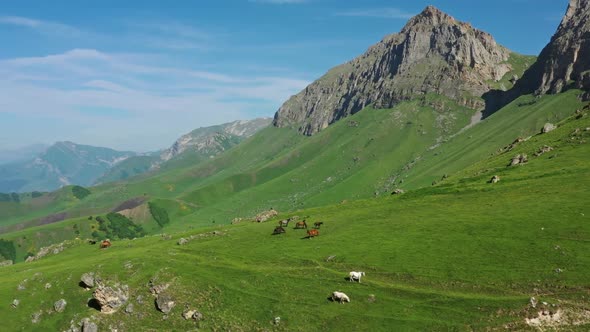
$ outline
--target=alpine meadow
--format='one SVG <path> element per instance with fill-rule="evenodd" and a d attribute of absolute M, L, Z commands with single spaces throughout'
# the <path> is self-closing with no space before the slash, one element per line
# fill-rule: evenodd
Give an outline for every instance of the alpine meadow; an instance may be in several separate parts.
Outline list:
<path fill-rule="evenodd" d="M 0 227 L 0 316 L 6 317 L 3 331 L 590 331 L 590 7 L 590 0 L 561 1 L 566 11 L 548 44 L 536 55 L 524 55 L 508 49 L 488 33 L 430 4 L 415 16 L 398 12 L 340 11 L 334 19 L 397 17 L 408 21 L 399 32 L 388 35 L 355 58 L 331 69 L 282 103 L 272 118 L 257 113 L 248 120 L 232 119 L 216 126 L 208 122 L 193 130 L 179 129 L 171 146 L 150 152 L 134 152 L 63 141 L 31 146 L 0 159 Z M 65 24 L 0 15 L 0 22 L 53 32 L 86 35 Z M 322 1 L 246 1 L 250 7 L 293 11 Z M 257 88 L 268 77 L 252 79 L 244 101 L 222 96 L 233 108 L 259 98 Z M 242 79 L 201 72 L 192 72 L 236 92 Z M 142 74 L 182 75 L 175 71 L 136 65 L 128 82 L 135 85 Z M 168 24 L 163 31 L 208 41 L 206 33 Z M 128 88 L 101 83 L 100 105 L 112 91 L 126 93 Z M 34 58 L 0 61 L 0 74 L 7 64 L 20 67 Z M 113 62 L 117 71 L 130 66 L 104 54 L 91 57 Z M 187 84 L 181 90 L 209 91 L 212 87 Z M 140 127 L 148 122 L 128 122 L 120 116 L 126 127 Z M 174 48 L 216 52 L 176 43 Z M 160 101 L 133 91 L 155 107 Z M 56 54 L 40 61 L 62 63 Z M 67 83 L 55 80 L 56 89 L 67 89 Z M 173 119 L 158 122 L 159 127 L 172 126 Z M 100 83 L 85 84 L 75 95 Z M 88 69 L 68 64 L 82 75 Z M 115 129 L 102 131 L 101 136 L 115 135 Z M 139 56 L 130 52 L 121 57 L 128 60 Z M 190 105 L 190 98 L 181 99 L 181 106 Z M 129 29 L 146 27 L 127 22 Z M 155 51 L 149 60 L 164 57 Z M 181 93 L 164 89 L 165 96 Z M 160 82 L 168 86 L 175 77 Z M 147 43 L 140 35 L 128 35 Z"/>

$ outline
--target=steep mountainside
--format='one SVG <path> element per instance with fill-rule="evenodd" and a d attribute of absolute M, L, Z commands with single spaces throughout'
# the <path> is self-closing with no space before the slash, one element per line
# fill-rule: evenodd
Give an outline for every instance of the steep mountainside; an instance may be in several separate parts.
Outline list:
<path fill-rule="evenodd" d="M 251 136 L 260 130 L 270 125 L 272 118 L 258 118 L 251 120 L 240 120 L 214 126 L 198 128 L 187 134 L 181 137 L 169 148 L 158 154 L 154 154 L 147 156 L 138 156 L 130 158 L 109 170 L 106 174 L 97 181 L 97 183 L 104 183 L 114 181 L 123 180 L 152 170 L 174 168 L 183 165 L 195 164 L 208 159 L 238 144 L 243 140 Z"/>
<path fill-rule="evenodd" d="M 0 166 L 0 192 L 50 191 L 69 184 L 90 185 L 107 170 L 116 164 L 136 154 L 132 152 L 122 152 L 106 148 L 81 145 L 70 142 L 57 142 L 31 161 L 8 164 Z"/>
<path fill-rule="evenodd" d="M 520 94 L 533 92 L 537 94 L 552 93 L 558 93 L 571 86 L 590 91 L 590 0 L 570 0 L 568 9 L 555 34 L 548 45 L 543 49 L 537 61 L 516 85 L 515 97 Z"/>
<path fill-rule="evenodd" d="M 517 67 L 511 64 L 518 55 L 497 44 L 491 35 L 476 29 L 467 23 L 461 22 L 433 7 L 429 6 L 420 14 L 410 20 L 400 33 L 387 36 L 361 56 L 347 63 L 333 69 L 282 105 L 276 114 L 273 123 L 277 127 L 293 126 L 306 135 L 314 134 L 341 118 L 354 114 L 370 104 L 377 108 L 389 108 L 402 101 L 407 100 L 429 93 L 434 93 L 448 97 L 465 106 L 475 109 L 483 109 L 484 103 L 479 97 L 489 90 L 506 75 L 521 74 L 510 72 Z"/>

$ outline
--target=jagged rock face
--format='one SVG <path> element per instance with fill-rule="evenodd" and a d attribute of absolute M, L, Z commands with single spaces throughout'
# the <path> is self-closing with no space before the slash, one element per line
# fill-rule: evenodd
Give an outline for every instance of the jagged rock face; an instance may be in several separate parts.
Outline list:
<path fill-rule="evenodd" d="M 537 94 L 556 93 L 562 92 L 567 85 L 569 81 L 575 81 L 575 87 L 590 91 L 590 0 L 570 0 L 569 6 L 565 15 L 560 24 L 556 33 L 552 38 L 549 44 L 544 48 L 535 64 L 526 73 L 521 80 L 521 84 L 517 86 L 522 94 L 534 92 Z"/>
<path fill-rule="evenodd" d="M 511 54 L 509 50 L 497 44 L 491 35 L 476 29 L 467 23 L 461 22 L 431 6 L 417 16 L 411 19 L 400 33 L 387 36 L 361 56 L 332 70 L 298 94 L 290 98 L 276 113 L 273 123 L 276 127 L 297 126 L 300 132 L 309 135 L 316 133 L 339 119 L 355 113 L 371 103 L 378 108 L 391 107 L 401 101 L 431 92 L 444 95 L 474 109 L 483 107 L 483 102 L 474 97 L 479 97 L 490 90 L 489 81 L 499 80 L 512 69 L 506 62 Z"/>

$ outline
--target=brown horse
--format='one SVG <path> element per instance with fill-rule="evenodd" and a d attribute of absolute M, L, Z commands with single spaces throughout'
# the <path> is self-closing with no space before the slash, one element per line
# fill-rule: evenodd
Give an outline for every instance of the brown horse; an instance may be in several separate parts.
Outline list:
<path fill-rule="evenodd" d="M 302 228 L 308 229 L 307 224 L 305 220 L 304 220 L 300 222 L 296 222 L 295 229 L 304 229 Z"/>
<path fill-rule="evenodd" d="M 323 225 L 323 222 L 315 222 L 314 224 L 314 228 L 318 229 L 322 226 L 320 225 Z"/>
<path fill-rule="evenodd" d="M 101 249 L 110 247 L 111 245 L 111 243 L 109 239 L 105 239 L 107 240 L 103 240 L 100 244 L 100 247 Z"/>
<path fill-rule="evenodd" d="M 316 236 L 319 236 L 319 231 L 317 229 L 307 230 L 308 238 L 310 239 Z"/>

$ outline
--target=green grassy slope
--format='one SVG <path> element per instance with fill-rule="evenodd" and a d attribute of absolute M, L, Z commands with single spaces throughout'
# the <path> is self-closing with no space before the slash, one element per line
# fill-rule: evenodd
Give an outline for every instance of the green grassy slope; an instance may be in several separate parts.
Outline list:
<path fill-rule="evenodd" d="M 590 261 L 590 207 L 585 203 L 590 195 L 590 130 L 590 119 L 587 115 L 579 119 L 571 118 L 550 134 L 536 135 L 507 152 L 497 154 L 457 173 L 435 186 L 411 191 L 403 195 L 382 197 L 302 210 L 294 213 L 324 223 L 317 238 L 306 240 L 304 231 L 290 228 L 281 236 L 270 236 L 277 220 L 293 214 L 284 214 L 266 223 L 245 223 L 214 228 L 221 234 L 213 235 L 206 229 L 176 234 L 170 239 L 156 236 L 129 241 L 117 241 L 106 251 L 85 243 L 74 243 L 62 253 L 35 262 L 0 268 L 0 315 L 12 318 L 5 322 L 5 330 L 64 330 L 84 317 L 95 316 L 100 329 L 181 331 L 194 329 L 195 324 L 180 317 L 185 305 L 205 314 L 200 329 L 242 331 L 265 330 L 289 331 L 346 330 L 380 331 L 403 330 L 478 330 L 494 329 L 533 330 L 524 323 L 525 318 L 536 316 L 539 309 L 529 308 L 529 297 L 557 305 L 550 310 L 561 310 L 569 315 L 583 313 L 588 304 Z M 112 315 L 104 315 L 86 305 L 91 294 L 78 286 L 80 275 L 91 271 L 99 273 L 107 283 L 128 284 L 135 312 L 127 314 L 122 310 Z M 176 306 L 166 319 L 155 308 L 148 287 L 150 279 L 158 283 L 171 282 L 168 292 L 176 299 Z M 342 305 L 328 301 L 327 297 L 337 289 L 350 295 L 351 303 Z M 367 272 L 361 284 L 351 283 L 344 279 L 351 270 Z M 513 155 L 522 153 L 529 155 L 528 164 L 506 167 Z M 52 312 L 51 307 L 60 298 L 65 298 L 69 304 L 63 313 Z M 569 330 L 588 330 L 589 319 L 583 318 L 578 326 L 565 326 Z M 179 238 L 203 233 L 182 247 L 176 244 Z M 545 144 L 554 150 L 537 157 L 532 155 Z M 43 310 L 40 323 L 31 324 L 31 313 Z M 500 175 L 501 181 L 495 184 L 486 183 L 494 175 Z M 275 316 L 281 316 L 281 325 L 273 326 L 271 322 Z M 15 309 L 10 306 L 14 298 L 22 303 Z M 144 296 L 143 304 L 137 302 L 137 295 Z M 26 290 L 17 290 L 19 284 L 25 285 Z"/>
<path fill-rule="evenodd" d="M 136 197 L 142 197 L 146 200 L 165 200 L 172 222 L 165 227 L 168 232 L 182 230 L 189 226 L 205 226 L 214 223 L 229 223 L 234 217 L 251 217 L 261 211 L 272 207 L 281 211 L 289 211 L 387 194 L 397 187 L 407 190 L 430 186 L 433 181 L 439 181 L 443 175 L 452 175 L 511 142 L 518 136 L 526 137 L 537 132 L 546 121 L 556 122 L 583 105 L 577 98 L 578 90 L 572 90 L 563 94 L 538 98 L 523 96 L 477 125 L 455 134 L 468 124 L 473 112 L 439 96 L 427 95 L 424 99 L 402 103 L 393 109 L 377 110 L 369 108 L 331 126 L 313 137 L 304 137 L 289 129 L 268 128 L 215 158 L 196 165 L 179 165 L 148 177 L 133 178 L 126 182 L 107 184 L 93 187 L 91 195 L 80 201 L 64 201 L 59 207 L 66 210 L 70 219 L 109 212 L 124 201 Z M 40 211 L 32 210 L 25 215 L 7 216 L 7 221 L 29 227 L 39 225 Z M 61 210 L 54 207 L 53 213 Z"/>

